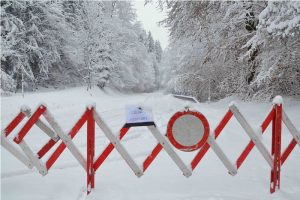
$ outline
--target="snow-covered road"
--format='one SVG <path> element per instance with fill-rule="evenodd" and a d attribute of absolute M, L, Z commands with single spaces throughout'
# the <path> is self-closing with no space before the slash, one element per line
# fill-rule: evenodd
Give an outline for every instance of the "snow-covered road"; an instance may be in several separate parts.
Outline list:
<path fill-rule="evenodd" d="M 133 200 L 137 199 L 150 200 L 194 200 L 203 199 L 212 200 L 273 199 L 285 199 L 298 200 L 300 196 L 300 148 L 297 146 L 282 168 L 281 174 L 281 190 L 271 195 L 269 191 L 269 182 L 270 170 L 267 163 L 255 148 L 239 170 L 237 175 L 233 177 L 228 174 L 226 169 L 211 149 L 195 170 L 190 178 L 186 178 L 163 150 L 141 178 L 137 178 L 118 153 L 114 151 L 96 173 L 96 189 L 86 198 L 86 174 L 68 150 L 67 148 L 44 178 L 35 170 L 29 170 L 1 147 L 1 184 L 3 200 L 79 200 L 83 199 L 96 200 Z M 19 95 L 8 97 L 2 97 L 1 124 L 3 128 L 16 115 L 23 104 L 28 105 L 33 111 L 41 102 L 45 103 L 65 132 L 68 132 L 84 111 L 87 103 L 92 101 L 96 103 L 96 109 L 116 134 L 125 121 L 125 105 L 143 105 L 153 108 L 154 120 L 163 134 L 169 119 L 175 112 L 184 108 L 187 104 L 201 112 L 206 116 L 212 129 L 214 128 L 227 111 L 228 105 L 232 100 L 236 101 L 241 111 L 253 127 L 258 127 L 270 109 L 272 103 L 244 102 L 232 97 L 211 104 L 203 103 L 199 104 L 189 103 L 161 93 L 127 94 L 121 94 L 111 91 L 103 92 L 97 89 L 92 90 L 92 96 L 83 88 L 75 88 L 66 90 L 26 94 L 24 99 Z M 156 143 L 152 135 L 144 128 L 134 128 L 123 138 L 122 143 L 138 163 L 142 162 L 152 149 Z M 217 141 L 233 162 L 242 151 L 249 140 L 247 135 L 238 124 L 236 120 L 232 119 Z M 300 129 L 300 101 L 286 99 L 284 105 L 284 109 L 296 127 Z M 35 126 L 25 139 L 29 145 L 36 151 L 49 139 L 38 130 Z M 86 141 L 85 125 L 73 140 L 85 156 Z M 96 156 L 100 153 L 108 142 L 104 135 L 96 128 Z M 283 150 L 292 137 L 284 126 L 283 137 Z M 196 153 L 177 152 L 188 163 Z M 262 139 L 270 150 L 270 127 Z M 9 136 L 10 140 L 21 126 Z M 47 159 L 48 153 L 43 160 Z"/>

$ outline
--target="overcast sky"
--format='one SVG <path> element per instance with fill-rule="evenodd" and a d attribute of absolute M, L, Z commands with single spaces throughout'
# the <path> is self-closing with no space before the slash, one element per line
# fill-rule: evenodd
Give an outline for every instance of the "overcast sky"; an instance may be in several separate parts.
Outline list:
<path fill-rule="evenodd" d="M 159 40 L 163 49 L 167 46 L 168 42 L 168 33 L 167 29 L 158 25 L 158 22 L 164 19 L 165 14 L 161 12 L 160 11 L 154 4 L 148 4 L 144 7 L 144 0 L 140 1 L 132 1 L 132 3 L 135 8 L 137 12 L 137 18 L 139 22 L 140 20 L 143 26 L 146 31 L 151 31 L 152 35 L 155 40 Z"/>

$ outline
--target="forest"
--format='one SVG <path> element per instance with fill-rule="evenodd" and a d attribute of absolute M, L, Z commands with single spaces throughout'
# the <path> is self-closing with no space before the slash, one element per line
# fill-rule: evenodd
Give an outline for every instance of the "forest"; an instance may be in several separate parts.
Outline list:
<path fill-rule="evenodd" d="M 136 20 L 135 12 L 130 2 L 122 1 L 29 1 L 18 0 L 14 1 L 1 1 L 1 90 L 10 92 L 19 91 L 23 82 L 24 90 L 34 91 L 40 87 L 53 87 L 86 85 L 88 89 L 94 86 L 101 88 L 112 87 L 122 91 L 146 92 L 155 90 L 158 85 L 157 74 L 162 52 L 159 41 L 154 41 L 151 32 L 147 33 Z"/>
<path fill-rule="evenodd" d="M 164 73 L 162 79 L 162 85 L 166 85 L 168 92 L 181 93 L 194 96 L 203 101 L 208 99 L 208 88 L 211 88 L 211 99 L 218 99 L 235 94 L 245 99 L 253 99 L 268 100 L 277 95 L 291 96 L 300 95 L 300 1 L 294 1 L 228 1 L 224 2 L 218 1 L 188 1 L 184 2 L 174 1 L 169 2 L 159 1 L 160 5 L 168 10 L 168 17 L 161 23 L 169 28 L 171 37 L 171 42 L 165 53 L 162 66 L 169 73 Z"/>
<path fill-rule="evenodd" d="M 155 41 L 150 32 L 146 32 L 136 18 L 136 13 L 130 1 L 28 1 L 16 0 L 14 1 L 1 1 L 1 94 L 20 92 L 23 85 L 25 91 L 34 91 L 41 87 L 51 87 L 55 88 L 80 86 L 106 88 L 113 88 L 122 92 L 149 92 L 161 89 L 165 92 L 195 96 L 199 101 L 205 101 L 209 99 L 216 100 L 233 95 L 237 95 L 246 100 L 271 100 L 275 95 L 292 96 L 300 96 L 300 1 L 191 1 L 147 0 L 144 4 L 155 4 L 161 11 L 167 13 L 166 18 L 161 21 L 159 25 L 168 29 L 170 34 L 169 44 L 167 48 L 163 50 L 159 41 Z"/>

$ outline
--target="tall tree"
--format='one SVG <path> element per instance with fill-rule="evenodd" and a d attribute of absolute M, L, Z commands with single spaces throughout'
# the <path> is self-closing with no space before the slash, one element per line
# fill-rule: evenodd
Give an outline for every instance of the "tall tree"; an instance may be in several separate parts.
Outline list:
<path fill-rule="evenodd" d="M 162 58 L 162 54 L 163 50 L 162 50 L 160 42 L 157 40 L 156 40 L 154 45 L 155 47 L 155 51 L 156 59 L 159 63 L 160 62 Z"/>
<path fill-rule="evenodd" d="M 153 52 L 155 51 L 155 47 L 154 40 L 150 31 L 148 33 L 148 44 L 147 42 L 148 48 L 148 52 L 152 53 Z"/>
<path fill-rule="evenodd" d="M 17 82 L 17 87 L 20 88 L 20 73 L 22 73 L 33 83 L 47 79 L 49 71 L 54 64 L 60 62 L 61 46 L 60 47 L 61 38 L 57 31 L 58 26 L 57 26 L 62 18 L 59 6 L 51 2 L 33 1 L 23 1 L 17 0 L 15 1 L 9 1 L 1 2 L 1 9 L 2 13 L 1 24 L 1 38 L 5 50 L 1 56 L 2 68 L 5 72 L 14 76 Z"/>

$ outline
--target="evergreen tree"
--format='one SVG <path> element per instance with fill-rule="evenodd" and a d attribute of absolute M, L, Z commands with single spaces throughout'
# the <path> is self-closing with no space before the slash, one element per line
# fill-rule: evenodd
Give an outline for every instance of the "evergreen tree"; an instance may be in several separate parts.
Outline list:
<path fill-rule="evenodd" d="M 147 42 L 148 48 L 148 52 L 152 53 L 153 52 L 155 51 L 155 47 L 154 40 L 150 31 L 148 33 L 148 44 Z"/>
<path fill-rule="evenodd" d="M 162 56 L 162 52 L 163 52 L 159 41 L 157 39 L 155 42 L 155 50 L 156 60 L 159 62 L 161 62 Z"/>
<path fill-rule="evenodd" d="M 1 2 L 2 17 L 1 20 L 1 39 L 3 42 L 3 49 L 5 49 L 1 56 L 1 64 L 2 68 L 6 73 L 11 74 L 17 80 L 17 88 L 20 88 L 20 77 L 22 72 L 26 77 L 31 83 L 41 82 L 48 78 L 49 71 L 53 65 L 60 62 L 61 47 L 60 44 L 62 39 L 58 33 L 56 23 L 58 23 L 62 20 L 59 5 L 50 2 L 32 1 L 23 1 L 17 0 L 13 1 Z"/>

